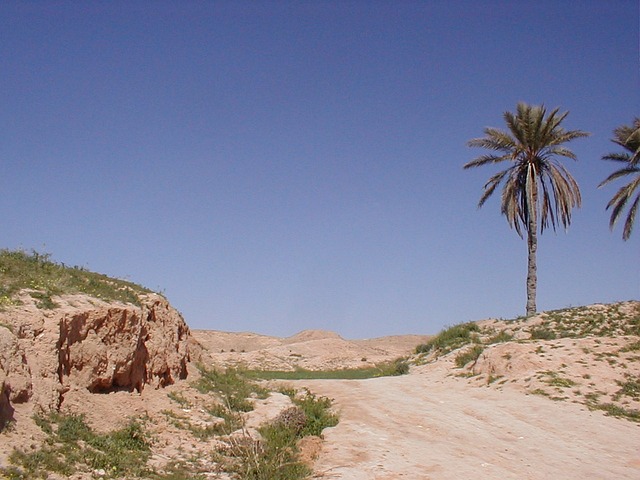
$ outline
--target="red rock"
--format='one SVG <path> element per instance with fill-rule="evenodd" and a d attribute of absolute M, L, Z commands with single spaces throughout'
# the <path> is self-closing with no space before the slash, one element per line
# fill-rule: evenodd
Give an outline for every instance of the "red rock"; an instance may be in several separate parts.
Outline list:
<path fill-rule="evenodd" d="M 90 297 L 78 295 L 55 298 L 59 307 L 53 310 L 38 310 L 28 296 L 23 297 L 24 305 L 12 308 L 0 315 L 0 322 L 11 328 L 0 328 L 0 415 L 10 413 L 12 403 L 30 400 L 34 402 L 34 406 L 44 411 L 59 409 L 64 401 L 64 394 L 71 389 L 85 388 L 92 393 L 107 393 L 113 391 L 141 391 L 147 386 L 160 388 L 186 378 L 189 359 L 190 331 L 181 315 L 161 295 L 151 294 L 141 298 L 141 306 L 119 303 L 109 303 Z"/>

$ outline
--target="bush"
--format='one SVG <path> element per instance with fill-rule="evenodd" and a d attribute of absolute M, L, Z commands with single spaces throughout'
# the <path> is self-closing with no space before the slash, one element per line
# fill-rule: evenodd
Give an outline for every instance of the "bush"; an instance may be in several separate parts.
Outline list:
<path fill-rule="evenodd" d="M 552 340 L 557 338 L 555 332 L 549 329 L 541 327 L 542 328 L 535 328 L 530 331 L 531 339 L 536 340 Z"/>
<path fill-rule="evenodd" d="M 416 353 L 429 353 L 433 351 L 442 354 L 447 353 L 473 341 L 472 334 L 481 332 L 479 326 L 475 323 L 471 322 L 467 322 L 450 327 L 442 331 L 437 335 L 429 340 L 426 344 L 419 345 L 416 349 Z"/>
<path fill-rule="evenodd" d="M 300 438 L 310 435 L 320 435 L 324 428 L 336 425 L 338 421 L 337 416 L 330 411 L 331 401 L 325 397 L 317 397 L 307 389 L 304 394 L 300 395 L 293 391 L 287 389 L 286 394 L 290 395 L 295 406 L 284 410 L 274 421 L 259 428 L 261 439 L 257 440 L 248 436 L 232 437 L 228 440 L 228 446 L 225 450 L 225 455 L 233 459 L 227 469 L 237 474 L 238 478 L 256 480 L 296 480 L 306 478 L 313 472 L 299 460 L 297 442 Z"/>
<path fill-rule="evenodd" d="M 306 417 L 307 421 L 304 427 L 300 433 L 300 436 L 305 436 L 314 435 L 319 436 L 324 428 L 335 426 L 338 422 L 338 416 L 331 411 L 331 399 L 324 397 L 318 397 L 307 389 L 305 389 L 304 394 L 293 397 L 292 400 L 294 404 L 301 408 Z"/>
<path fill-rule="evenodd" d="M 141 424 L 134 419 L 124 428 L 104 434 L 97 434 L 87 425 L 82 415 L 62 415 L 55 413 L 45 417 L 36 417 L 36 422 L 49 437 L 42 447 L 34 451 L 13 450 L 8 460 L 15 466 L 8 469 L 0 468 L 0 476 L 7 475 L 11 478 L 48 478 L 48 472 L 55 472 L 66 477 L 91 469 L 103 469 L 108 472 L 108 477 L 120 477 L 133 478 L 148 474 L 146 463 L 150 455 L 150 447 Z"/>
<path fill-rule="evenodd" d="M 477 361 L 479 357 L 482 353 L 485 348 L 481 345 L 474 345 L 473 347 L 465 351 L 459 353 L 455 358 L 455 363 L 456 367 L 461 368 L 468 364 L 469 362 L 473 362 Z"/>
<path fill-rule="evenodd" d="M 514 338 L 512 334 L 504 330 L 503 330 L 498 333 L 492 337 L 491 337 L 485 342 L 488 344 L 503 343 L 508 342 L 513 340 L 513 338 Z"/>
<path fill-rule="evenodd" d="M 302 432 L 308 421 L 305 412 L 298 406 L 293 406 L 282 411 L 273 422 L 276 425 L 293 432 L 297 435 Z"/>
<path fill-rule="evenodd" d="M 248 398 L 252 393 L 262 397 L 267 396 L 267 391 L 249 379 L 239 370 L 232 368 L 228 368 L 222 372 L 214 369 L 209 370 L 200 364 L 198 368 L 200 372 L 201 376 L 194 384 L 195 388 L 201 393 L 215 392 L 221 395 L 224 403 L 231 411 L 240 412 L 247 412 L 253 410 L 253 404 Z"/>

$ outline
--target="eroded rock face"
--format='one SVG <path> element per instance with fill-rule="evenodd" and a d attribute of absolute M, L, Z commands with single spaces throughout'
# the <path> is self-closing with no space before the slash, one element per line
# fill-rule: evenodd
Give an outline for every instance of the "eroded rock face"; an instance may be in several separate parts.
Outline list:
<path fill-rule="evenodd" d="M 30 373 L 24 352 L 20 346 L 17 338 L 13 333 L 9 326 L 0 326 L 0 430 L 2 430 L 5 426 L 13 417 L 13 410 L 12 403 L 21 403 L 26 401 L 30 398 L 32 393 Z"/>
<path fill-rule="evenodd" d="M 80 385 L 95 393 L 124 389 L 141 391 L 145 385 L 160 387 L 173 383 L 177 378 L 186 378 L 187 346 L 188 328 L 181 317 L 162 297 L 152 296 L 140 309 L 127 306 L 114 306 L 106 309 L 100 308 L 66 314 L 59 322 L 60 333 L 58 342 L 59 360 L 59 377 L 62 384 Z"/>
<path fill-rule="evenodd" d="M 19 403 L 27 401 L 31 397 L 32 389 L 31 391 L 30 371 L 28 367 L 25 353 L 23 349 L 20 345 L 18 339 L 9 328 L 5 326 L 0 328 L 0 379 L 3 384 L 2 391 L 6 396 L 9 401 Z"/>
<path fill-rule="evenodd" d="M 118 390 L 141 391 L 146 385 L 157 389 L 187 377 L 190 331 L 180 314 L 160 295 L 145 296 L 140 307 L 128 304 L 109 303 L 89 297 L 76 295 L 55 299 L 60 307 L 53 310 L 39 310 L 25 295 L 23 304 L 0 314 L 0 332 L 0 417 L 10 415 L 11 404 L 30 400 L 42 411 L 59 409 L 64 401 L 64 394 L 71 389 L 84 388 L 93 393 L 105 393 Z"/>

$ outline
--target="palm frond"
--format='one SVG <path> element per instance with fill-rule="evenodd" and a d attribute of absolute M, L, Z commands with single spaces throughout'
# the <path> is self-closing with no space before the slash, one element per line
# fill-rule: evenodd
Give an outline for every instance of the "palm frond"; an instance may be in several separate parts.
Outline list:
<path fill-rule="evenodd" d="M 523 124 L 520 120 L 520 116 L 518 115 L 514 116 L 511 112 L 505 112 L 503 116 L 511 134 L 515 140 L 514 145 L 527 145 L 527 132 L 523 128 Z"/>
<path fill-rule="evenodd" d="M 628 184 L 621 187 L 612 198 L 609 202 L 606 207 L 607 210 L 612 209 L 612 212 L 610 220 L 610 228 L 613 228 L 618 220 L 622 211 L 633 194 L 634 191 L 640 187 L 640 175 Z M 639 191 L 638 195 L 640 195 Z"/>
<path fill-rule="evenodd" d="M 502 156 L 487 154 L 488 155 L 483 155 L 469 162 L 462 167 L 465 169 L 467 169 L 484 165 L 492 163 L 498 163 L 506 160 L 510 160 L 508 156 Z"/>
<path fill-rule="evenodd" d="M 624 176 L 635 175 L 630 183 L 620 188 L 608 203 L 606 209 L 612 209 L 609 225 L 612 230 L 635 191 L 640 189 L 640 118 L 636 117 L 631 125 L 623 125 L 614 129 L 612 142 L 620 146 L 627 151 L 611 153 L 603 156 L 602 160 L 610 160 L 625 163 L 625 167 L 615 171 L 597 186 L 601 187 Z M 637 210 L 640 192 L 631 203 L 623 231 L 623 239 L 627 241 L 631 233 Z"/>
<path fill-rule="evenodd" d="M 572 151 L 565 147 L 553 147 L 546 150 L 545 155 L 547 157 L 560 156 L 574 160 L 578 160 L 576 156 Z"/>
<path fill-rule="evenodd" d="M 496 188 L 501 182 L 504 176 L 508 174 L 509 170 L 505 170 L 496 174 L 490 178 L 488 182 L 484 186 L 484 192 L 478 204 L 478 208 L 482 207 L 485 202 L 494 192 Z"/>
<path fill-rule="evenodd" d="M 639 203 L 640 203 L 640 192 L 636 197 L 629 210 L 628 214 L 623 231 L 623 240 L 628 240 L 630 237 Z"/>
<path fill-rule="evenodd" d="M 498 129 L 489 127 L 484 129 L 485 137 L 477 138 L 470 140 L 467 144 L 471 147 L 477 147 L 499 151 L 510 151 L 514 143 L 514 140 L 508 133 Z"/>
<path fill-rule="evenodd" d="M 609 175 L 609 176 L 598 185 L 599 188 L 621 177 L 628 175 L 636 174 L 640 174 L 640 168 L 636 167 L 627 167 L 618 170 Z"/>
<path fill-rule="evenodd" d="M 631 163 L 631 156 L 627 153 L 612 153 L 605 155 L 601 158 L 604 160 L 608 160 L 617 161 L 625 163 Z"/>

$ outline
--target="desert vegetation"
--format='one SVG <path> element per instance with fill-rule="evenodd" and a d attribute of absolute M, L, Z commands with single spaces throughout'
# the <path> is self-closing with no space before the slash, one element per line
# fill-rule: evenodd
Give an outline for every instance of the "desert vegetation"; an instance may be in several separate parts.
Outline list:
<path fill-rule="evenodd" d="M 336 425 L 339 417 L 332 411 L 330 399 L 316 395 L 308 390 L 285 389 L 251 378 L 244 370 L 193 363 L 189 379 L 180 381 L 174 389 L 150 394 L 156 406 L 138 412 L 130 405 L 144 401 L 124 388 L 111 390 L 120 394 L 109 419 L 99 407 L 71 400 L 50 409 L 45 405 L 31 410 L 28 400 L 33 391 L 24 382 L 22 397 L 12 398 L 16 383 L 15 373 L 5 375 L 15 362 L 13 356 L 22 356 L 20 375 L 33 379 L 26 365 L 27 356 L 19 347 L 26 324 L 22 319 L 18 330 L 13 316 L 0 322 L 0 328 L 8 330 L 3 340 L 16 352 L 7 357 L 0 355 L 2 410 L 2 442 L 20 436 L 25 427 L 31 425 L 31 442 L 10 440 L 14 446 L 0 465 L 0 478 L 16 479 L 61 478 L 99 478 L 172 480 L 209 478 L 212 473 L 240 479 L 300 479 L 310 474 L 310 460 L 300 457 L 300 441 L 310 437 L 319 438 L 324 427 Z M 134 283 L 53 262 L 46 253 L 1 250 L 0 255 L 0 305 L 4 313 L 18 307 L 26 315 L 58 315 L 55 311 L 69 309 L 68 295 L 79 295 L 89 300 L 78 302 L 95 313 L 115 302 L 140 307 L 142 298 L 153 292 Z M 116 332 L 127 338 L 139 331 L 139 323 L 134 310 L 119 318 L 111 307 L 104 322 L 114 321 L 122 331 L 113 328 L 106 342 L 114 341 Z M 21 413 L 16 421 L 14 406 L 4 398 L 14 400 Z M 100 402 L 103 395 L 97 394 L 88 400 Z M 82 328 L 82 316 L 79 320 L 67 319 Z M 274 411 L 270 405 L 275 401 L 279 407 Z M 29 338 L 31 327 L 27 327 L 26 342 Z M 52 334 L 63 330 L 53 327 Z M 144 330 L 143 335 L 149 336 L 150 330 Z M 129 361 L 137 354 L 132 350 Z M 82 341 L 80 336 L 71 342 Z"/>
<path fill-rule="evenodd" d="M 381 377 L 386 376 L 395 376 L 407 374 L 409 371 L 409 363 L 407 358 L 399 358 L 394 360 L 377 364 L 373 367 L 313 370 L 298 368 L 291 371 L 257 370 L 246 371 L 248 375 L 254 378 L 269 380 L 300 380 L 323 379 L 364 379 Z"/>
<path fill-rule="evenodd" d="M 107 301 L 117 301 L 139 305 L 139 296 L 151 292 L 149 289 L 125 280 L 112 278 L 105 275 L 93 272 L 81 267 L 70 267 L 53 261 L 50 254 L 44 254 L 36 251 L 28 252 L 20 250 L 12 250 L 2 249 L 0 253 L 0 308 L 20 304 L 19 293 L 26 293 L 37 300 L 37 306 L 42 309 L 52 309 L 56 307 L 54 297 L 57 295 L 81 293 Z"/>
<path fill-rule="evenodd" d="M 105 478 L 164 478 L 154 474 L 145 465 L 151 454 L 151 440 L 145 431 L 143 420 L 132 420 L 123 428 L 114 430 L 105 434 L 99 434 L 90 428 L 82 415 L 72 414 L 65 415 L 54 412 L 47 415 L 38 415 L 33 419 L 46 435 L 46 439 L 41 446 L 31 446 L 25 449 L 16 448 L 8 459 L 12 465 L 7 467 L 0 467 L 0 474 L 9 479 L 47 479 L 52 472 L 68 478 L 79 471 L 87 470 Z"/>
<path fill-rule="evenodd" d="M 54 412 L 33 417 L 45 437 L 41 445 L 16 448 L 9 457 L 10 466 L 0 467 L 1 478 L 16 479 L 48 478 L 51 473 L 67 477 L 84 473 L 94 478 L 135 478 L 159 480 L 204 479 L 210 472 L 227 473 L 231 478 L 263 480 L 275 479 L 292 480 L 306 478 L 311 472 L 310 465 L 299 458 L 300 440 L 312 436 L 319 439 L 324 428 L 337 425 L 338 417 L 332 410 L 330 398 L 316 396 L 310 391 L 282 387 L 271 389 L 259 384 L 234 369 L 222 371 L 199 365 L 199 378 L 189 383 L 189 388 L 167 394 L 168 408 L 137 418 L 131 418 L 125 426 L 103 433 L 97 433 L 82 414 Z M 254 410 L 254 401 L 267 399 L 272 394 L 288 397 L 290 406 L 282 409 L 275 417 L 252 429 L 247 424 L 246 415 Z M 178 450 L 169 460 L 157 465 L 150 462 L 162 443 L 158 438 L 160 432 L 166 433 L 167 429 L 181 438 L 181 444 L 190 444 L 192 448 Z M 199 412 L 198 419 L 192 414 L 194 410 Z"/>
<path fill-rule="evenodd" d="M 640 421 L 640 397 L 636 372 L 639 366 L 640 306 L 637 302 L 622 302 L 613 304 L 576 307 L 544 312 L 532 317 L 459 324 L 445 329 L 428 342 L 417 347 L 414 361 L 417 365 L 438 361 L 440 357 L 450 358 L 459 375 L 473 382 L 502 388 L 506 384 L 516 384 L 527 393 L 544 396 L 556 401 L 568 400 L 586 405 L 589 409 L 602 411 L 609 415 L 633 421 Z M 548 364 L 548 368 L 539 368 L 543 364 Z M 608 365 L 604 369 L 598 368 L 602 364 Z"/>

